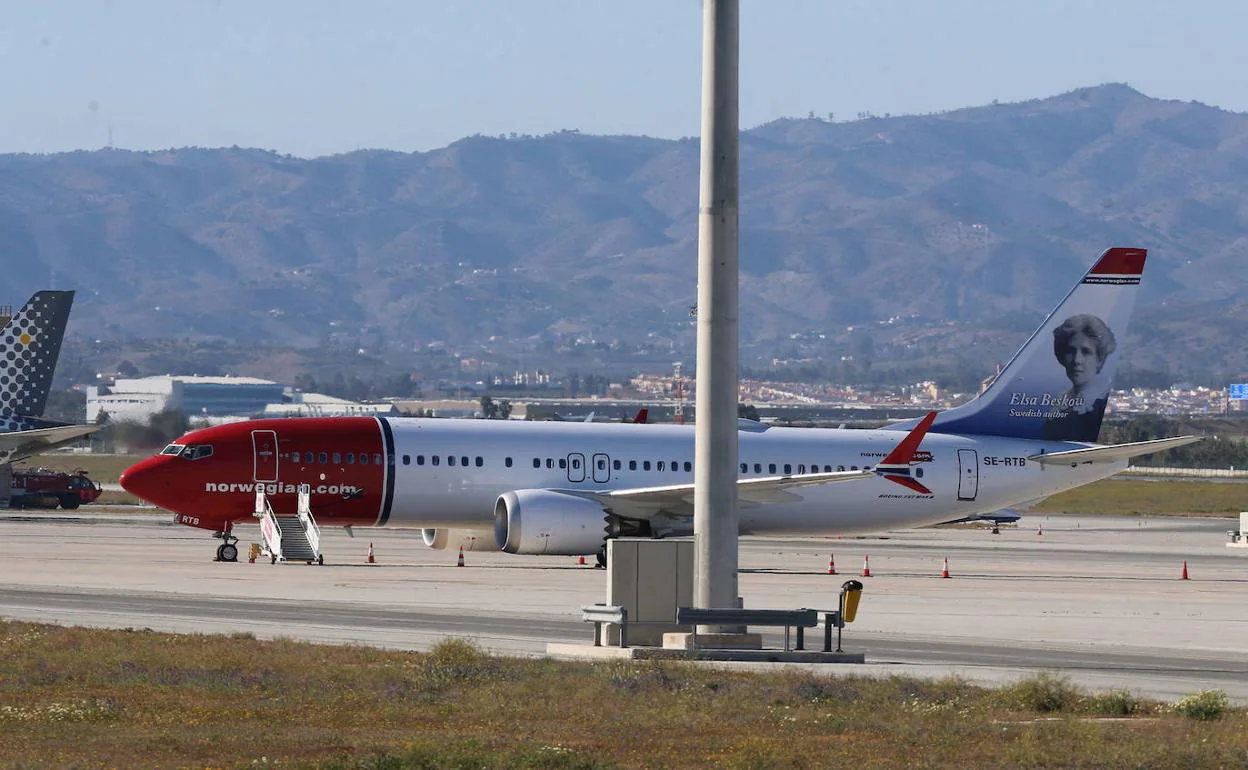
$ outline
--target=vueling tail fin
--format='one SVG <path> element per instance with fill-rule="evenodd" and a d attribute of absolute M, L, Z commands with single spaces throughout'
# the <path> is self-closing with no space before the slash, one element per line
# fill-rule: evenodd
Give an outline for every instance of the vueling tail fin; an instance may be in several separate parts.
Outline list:
<path fill-rule="evenodd" d="M 0 331 L 0 417 L 41 417 L 45 408 L 74 296 L 74 291 L 40 291 L 33 295 Z"/>
<path fill-rule="evenodd" d="M 1107 250 L 1002 370 L 985 391 L 970 402 L 939 414 L 931 432 L 969 434 L 1084 442 L 1096 442 L 1120 353 L 1119 343 L 1124 339 L 1148 253 L 1145 249 L 1120 247 Z M 891 427 L 910 427 L 907 423 Z"/>

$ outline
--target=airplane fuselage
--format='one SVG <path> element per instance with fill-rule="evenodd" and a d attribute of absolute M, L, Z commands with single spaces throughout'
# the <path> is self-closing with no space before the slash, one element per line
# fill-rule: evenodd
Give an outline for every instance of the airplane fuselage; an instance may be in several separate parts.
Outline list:
<path fill-rule="evenodd" d="M 298 484 L 310 485 L 312 511 L 322 526 L 365 526 L 478 529 L 492 528 L 496 501 L 502 493 L 521 489 L 602 491 L 670 486 L 693 483 L 694 431 L 691 426 L 387 418 L 306 418 L 252 421 L 190 432 L 177 443 L 202 448 L 199 458 L 158 454 L 127 472 L 132 479 L 141 473 L 164 480 L 167 490 L 147 486 L 139 494 L 175 512 L 181 523 L 213 529 L 253 516 L 255 484 L 263 484 L 275 509 L 294 509 Z M 803 533 L 842 534 L 935 523 L 1010 506 L 1104 478 L 1126 467 L 1126 463 L 1045 467 L 1027 457 L 1073 447 L 1070 443 L 929 433 L 923 440 L 911 473 L 931 494 L 921 493 L 883 477 L 786 489 L 767 502 L 740 504 L 740 527 L 743 534 Z M 872 467 L 907 435 L 897 430 L 775 428 L 738 432 L 741 478 L 792 476 Z M 176 473 L 147 474 L 154 466 L 179 463 Z"/>

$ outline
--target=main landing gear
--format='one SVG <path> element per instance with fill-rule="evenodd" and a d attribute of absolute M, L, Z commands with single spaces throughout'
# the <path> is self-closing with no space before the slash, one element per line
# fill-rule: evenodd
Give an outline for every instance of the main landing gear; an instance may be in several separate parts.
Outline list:
<path fill-rule="evenodd" d="M 223 540 L 222 544 L 217 547 L 215 561 L 222 562 L 238 562 L 238 547 L 237 549 L 238 538 L 232 535 L 232 527 L 231 523 L 227 523 L 225 529 L 214 534 L 214 537 Z"/>
<path fill-rule="evenodd" d="M 605 545 L 596 553 L 596 568 L 605 569 L 607 565 L 607 550 Z"/>

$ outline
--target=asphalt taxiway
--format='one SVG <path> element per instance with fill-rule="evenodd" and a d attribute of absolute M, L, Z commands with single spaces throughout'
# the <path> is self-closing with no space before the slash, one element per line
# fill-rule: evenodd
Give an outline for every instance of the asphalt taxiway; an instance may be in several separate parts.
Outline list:
<path fill-rule="evenodd" d="M 1237 701 L 1248 702 L 1248 610 L 1248 553 L 1224 547 L 1231 520 L 1034 515 L 994 536 L 984 528 L 908 530 L 864 538 L 742 539 L 740 587 L 748 607 L 833 607 L 842 581 L 855 578 L 866 585 L 858 618 L 845 632 L 845 650 L 866 653 L 867 665 L 833 666 L 835 673 L 953 675 L 990 683 L 1008 682 L 1041 671 L 1061 672 L 1086 688 L 1126 688 L 1152 697 L 1173 698 L 1202 689 L 1221 688 Z M 488 650 L 540 656 L 549 642 L 588 642 L 593 629 L 579 620 L 579 607 L 605 598 L 605 573 L 566 557 L 531 557 L 469 552 L 465 568 L 457 568 L 455 552 L 428 550 L 414 531 L 323 531 L 324 565 L 212 562 L 216 542 L 205 532 L 172 525 L 168 514 L 14 512 L 0 515 L 0 616 L 66 624 L 204 633 L 252 632 L 256 635 L 421 650 L 448 636 L 472 638 Z M 244 527 L 240 549 L 244 557 L 257 528 Z M 364 563 L 371 540 L 378 563 Z M 951 578 L 939 577 L 947 557 Z M 860 575 L 868 556 L 872 577 Z M 839 574 L 827 575 L 830 556 Z M 1190 579 L 1181 579 L 1185 559 Z"/>

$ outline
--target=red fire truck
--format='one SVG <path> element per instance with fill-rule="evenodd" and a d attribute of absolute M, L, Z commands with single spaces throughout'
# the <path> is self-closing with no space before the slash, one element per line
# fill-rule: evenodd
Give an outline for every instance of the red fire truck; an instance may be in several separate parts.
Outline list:
<path fill-rule="evenodd" d="M 68 510 L 77 509 L 80 505 L 93 502 L 100 496 L 102 489 L 100 485 L 89 478 L 84 470 L 67 473 L 44 468 L 13 468 L 10 508 L 44 508 L 53 509 L 59 507 Z"/>

